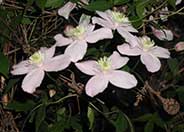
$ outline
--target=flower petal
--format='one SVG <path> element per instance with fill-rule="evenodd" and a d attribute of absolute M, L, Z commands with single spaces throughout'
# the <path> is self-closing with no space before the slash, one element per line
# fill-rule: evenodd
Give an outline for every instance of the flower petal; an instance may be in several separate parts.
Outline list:
<path fill-rule="evenodd" d="M 133 26 L 129 24 L 130 25 L 124 24 L 119 25 L 123 27 L 121 28 L 124 28 L 124 30 L 129 32 L 133 32 L 137 33 L 139 31 L 133 27 Z"/>
<path fill-rule="evenodd" d="M 59 55 L 54 57 L 48 61 L 44 64 L 43 65 L 43 69 L 46 71 L 50 72 L 55 71 L 59 71 L 64 69 L 69 66 L 70 62 L 71 62 L 69 58 L 70 57 L 64 54 L 61 55 Z"/>
<path fill-rule="evenodd" d="M 69 38 L 64 37 L 62 34 L 58 34 L 54 36 L 54 38 L 56 41 L 55 45 L 58 46 L 64 46 L 68 45 L 73 42 L 73 40 Z"/>
<path fill-rule="evenodd" d="M 122 28 L 123 27 L 118 27 L 117 30 L 118 32 L 125 40 L 127 42 L 133 47 L 137 46 L 138 44 L 139 46 L 138 39 L 138 38 L 127 31 Z"/>
<path fill-rule="evenodd" d="M 70 58 L 72 62 L 76 62 L 82 59 L 86 53 L 87 49 L 87 43 L 84 41 L 76 41 L 76 42 L 68 46 L 65 51 L 65 54 L 70 56 Z"/>
<path fill-rule="evenodd" d="M 114 23 L 113 23 L 110 21 L 108 21 L 98 17 L 94 17 L 93 16 L 92 21 L 93 24 L 97 24 L 102 26 L 106 28 L 109 28 L 114 30 L 115 28 Z"/>
<path fill-rule="evenodd" d="M 147 53 L 145 53 L 141 55 L 141 61 L 146 67 L 148 71 L 154 73 L 152 72 L 157 72 L 160 68 L 161 67 L 161 63 L 159 59 L 155 56 Z"/>
<path fill-rule="evenodd" d="M 128 57 L 124 57 L 120 56 L 120 54 L 118 52 L 114 51 L 113 54 L 109 57 L 109 61 L 110 59 L 112 69 L 118 69 L 125 65 L 126 65 L 129 60 L 129 58 Z"/>
<path fill-rule="evenodd" d="M 125 43 L 126 44 L 118 45 L 117 48 L 118 50 L 121 54 L 126 55 L 133 56 L 137 56 L 143 53 L 143 52 L 139 47 L 135 46 L 136 47 L 131 47 L 130 45 Z"/>
<path fill-rule="evenodd" d="M 111 29 L 105 28 L 101 28 L 99 29 L 98 29 L 90 33 L 86 36 L 86 41 L 90 43 L 96 43 L 97 41 L 109 38 L 113 38 L 113 35 Z"/>
<path fill-rule="evenodd" d="M 137 81 L 135 77 L 131 74 L 127 72 L 118 70 L 115 70 L 111 72 L 108 77 L 110 82 L 114 85 L 121 88 L 129 89 L 135 87 L 137 85 Z"/>
<path fill-rule="evenodd" d="M 171 30 L 167 30 L 165 29 L 159 30 L 153 27 L 152 28 L 153 34 L 160 40 L 165 40 L 169 41 L 173 40 L 173 32 L 172 34 Z"/>
<path fill-rule="evenodd" d="M 156 46 L 148 52 L 150 52 L 150 53 L 157 57 L 164 58 L 170 58 L 170 52 L 168 51 L 169 50 L 158 46 Z"/>
<path fill-rule="evenodd" d="M 76 3 L 68 2 L 64 5 L 64 6 L 59 9 L 58 12 L 59 15 L 65 17 L 63 18 L 68 19 L 70 12 L 76 7 Z"/>
<path fill-rule="evenodd" d="M 25 74 L 29 72 L 33 69 L 34 69 L 34 66 L 30 64 L 28 60 L 24 61 L 23 61 L 13 66 L 13 71 L 12 69 L 11 74 L 16 75 L 20 75 Z"/>
<path fill-rule="evenodd" d="M 111 21 L 109 14 L 109 12 L 112 12 L 110 10 L 106 10 L 105 12 L 100 11 L 96 11 L 97 14 L 104 19 L 108 21 Z"/>
<path fill-rule="evenodd" d="M 43 70 L 41 69 L 36 69 L 27 74 L 23 80 L 22 85 L 22 87 L 25 92 L 32 93 L 36 90 L 37 87 L 39 87 L 44 77 L 44 73 L 45 74 Z"/>
<path fill-rule="evenodd" d="M 97 62 L 95 61 L 85 61 L 83 62 L 75 63 L 76 67 L 81 71 L 86 74 L 90 75 L 94 75 L 100 72 L 100 70 Z"/>
<path fill-rule="evenodd" d="M 55 53 L 55 45 L 49 48 L 41 48 L 40 51 L 44 54 L 44 58 L 49 59 L 53 57 Z"/>
<path fill-rule="evenodd" d="M 108 83 L 108 82 L 107 78 L 102 75 L 97 75 L 99 76 L 94 76 L 91 78 L 90 79 L 87 83 L 86 86 L 86 94 L 92 97 L 93 97 L 99 93 L 103 92 L 107 87 Z"/>

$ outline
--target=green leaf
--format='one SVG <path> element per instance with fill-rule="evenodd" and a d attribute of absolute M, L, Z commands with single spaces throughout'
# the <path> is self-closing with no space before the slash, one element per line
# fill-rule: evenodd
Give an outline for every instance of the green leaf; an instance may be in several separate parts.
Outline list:
<path fill-rule="evenodd" d="M 89 5 L 83 7 L 86 9 L 90 11 L 94 11 L 99 10 L 100 11 L 104 11 L 112 7 L 113 7 L 113 3 L 109 1 L 105 0 L 96 0 L 98 1 L 94 1 L 89 4 Z"/>
<path fill-rule="evenodd" d="M 26 17 L 22 18 L 22 19 L 21 23 L 24 24 L 31 24 L 33 22 L 28 18 L 24 18 Z"/>
<path fill-rule="evenodd" d="M 94 113 L 93 108 L 92 110 L 89 106 L 88 109 L 87 115 L 90 123 L 89 128 L 89 129 L 93 129 L 92 128 L 94 121 L 95 116 Z"/>
<path fill-rule="evenodd" d="M 114 0 L 114 5 L 120 5 L 125 4 L 129 2 L 129 0 Z"/>
<path fill-rule="evenodd" d="M 8 93 L 10 90 L 20 79 L 10 79 L 5 87 L 5 89 L 4 94 Z"/>
<path fill-rule="evenodd" d="M 173 59 L 171 59 L 167 60 L 168 66 L 169 64 L 169 68 L 174 76 L 176 75 L 179 70 L 179 64 L 177 59 L 175 58 Z"/>
<path fill-rule="evenodd" d="M 4 75 L 6 77 L 8 77 L 9 69 L 9 63 L 8 59 L 4 54 L 0 53 L 0 73 Z"/>
<path fill-rule="evenodd" d="M 60 7 L 64 4 L 64 0 L 47 0 L 45 6 L 47 8 L 56 8 Z"/>
<path fill-rule="evenodd" d="M 45 105 L 41 107 L 37 110 L 35 120 L 36 120 L 35 123 L 35 128 L 36 132 L 40 131 L 39 130 L 39 126 L 40 127 L 42 122 L 44 121 L 46 113 L 46 106 Z"/>
<path fill-rule="evenodd" d="M 149 0 L 144 0 L 140 2 L 141 3 L 136 4 L 136 11 L 137 15 L 141 18 L 144 17 L 144 12 L 147 5 L 149 4 Z"/>
<path fill-rule="evenodd" d="M 36 0 L 36 4 L 39 8 L 43 10 L 47 1 L 48 0 Z"/>
<path fill-rule="evenodd" d="M 177 88 L 176 91 L 177 94 L 180 101 L 180 102 L 184 102 L 184 87 L 179 87 L 181 88 Z"/>
<path fill-rule="evenodd" d="M 168 0 L 168 4 L 172 6 L 174 9 L 176 5 L 176 0 Z"/>
<path fill-rule="evenodd" d="M 116 132 L 126 132 L 128 128 L 128 123 L 123 113 L 121 111 L 118 115 L 118 116 L 115 122 L 113 123 L 116 129 Z"/>
<path fill-rule="evenodd" d="M 139 121 L 143 122 L 151 120 L 153 116 L 153 114 L 146 114 L 144 115 L 139 117 L 133 120 L 135 121 Z"/>
<path fill-rule="evenodd" d="M 33 101 L 29 100 L 25 102 L 21 102 L 15 101 L 11 102 L 4 108 L 11 110 L 13 110 L 17 112 L 26 112 L 32 109 L 35 105 L 35 103 Z"/>
<path fill-rule="evenodd" d="M 154 128 L 154 125 L 152 121 L 148 121 L 150 122 L 147 122 L 146 126 L 144 128 L 144 132 L 153 132 Z"/>

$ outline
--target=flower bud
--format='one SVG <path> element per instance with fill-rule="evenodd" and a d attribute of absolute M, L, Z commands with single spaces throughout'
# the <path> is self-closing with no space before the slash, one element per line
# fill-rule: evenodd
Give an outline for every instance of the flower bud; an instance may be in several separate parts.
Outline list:
<path fill-rule="evenodd" d="M 178 42 L 175 46 L 175 50 L 178 52 L 184 50 L 184 42 Z"/>

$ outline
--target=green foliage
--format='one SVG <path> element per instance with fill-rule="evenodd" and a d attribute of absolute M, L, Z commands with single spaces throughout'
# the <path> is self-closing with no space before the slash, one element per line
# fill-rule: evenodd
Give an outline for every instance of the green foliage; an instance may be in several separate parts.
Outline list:
<path fill-rule="evenodd" d="M 24 102 L 20 102 L 13 100 L 15 101 L 13 101 L 7 104 L 9 105 L 5 106 L 5 108 L 9 110 L 13 110 L 17 112 L 27 112 L 32 109 L 35 105 L 35 104 L 32 100 L 28 100 Z"/>
<path fill-rule="evenodd" d="M 89 129 L 92 129 L 94 123 L 95 117 L 93 109 L 92 110 L 89 106 L 88 108 L 88 112 L 87 115 L 89 120 L 90 126 L 89 124 Z"/>
<path fill-rule="evenodd" d="M 109 0 L 99 0 L 101 1 L 97 0 L 90 3 L 90 4 L 85 6 L 84 8 L 90 11 L 94 11 L 99 10 L 100 11 L 104 11 L 112 7 L 113 5 L 113 3 Z"/>
<path fill-rule="evenodd" d="M 39 132 L 39 129 L 41 125 L 45 118 L 46 114 L 46 107 L 44 104 L 43 106 L 39 108 L 36 112 L 35 121 L 35 131 L 38 132 Z"/>
<path fill-rule="evenodd" d="M 64 3 L 64 0 L 47 0 L 45 6 L 47 8 L 52 8 L 50 9 L 55 8 L 61 7 Z"/>
<path fill-rule="evenodd" d="M 44 10 L 44 8 L 46 4 L 47 0 L 37 0 L 35 1 L 37 5 L 40 9 Z"/>
<path fill-rule="evenodd" d="M 0 73 L 4 75 L 6 77 L 8 77 L 9 69 L 9 61 L 7 57 L 2 53 L 0 51 Z"/>

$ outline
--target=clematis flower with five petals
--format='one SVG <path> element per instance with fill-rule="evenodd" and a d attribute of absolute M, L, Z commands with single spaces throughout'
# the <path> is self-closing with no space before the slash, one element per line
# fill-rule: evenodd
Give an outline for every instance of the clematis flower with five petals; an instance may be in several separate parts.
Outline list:
<path fill-rule="evenodd" d="M 90 22 L 90 17 L 85 15 L 82 15 L 79 22 L 79 25 L 76 27 L 69 26 L 65 29 L 64 33 L 65 37 L 61 34 L 57 34 L 54 38 L 56 41 L 56 46 L 63 46 L 70 45 L 66 48 L 65 53 L 65 54 L 69 55 L 72 62 L 76 62 L 82 59 L 86 53 L 88 44 L 86 43 L 95 43 L 100 40 L 111 38 L 113 37 L 112 32 L 110 29 L 106 28 L 102 28 L 95 30 L 94 31 L 95 26 L 91 24 L 89 24 Z"/>
<path fill-rule="evenodd" d="M 87 83 L 86 86 L 86 92 L 89 96 L 93 97 L 99 93 L 103 92 L 107 87 L 109 82 L 116 86 L 120 88 L 129 89 L 134 87 L 137 85 L 137 81 L 135 77 L 131 74 L 127 72 L 120 70 L 116 70 L 127 64 L 128 60 L 129 60 L 128 57 L 121 57 L 118 52 L 114 51 L 112 55 L 109 57 L 105 57 L 101 58 L 97 61 L 92 60 L 81 62 L 75 63 L 76 67 L 81 71 L 86 74 L 93 76 Z"/>
<path fill-rule="evenodd" d="M 131 45 L 124 43 L 126 44 L 119 45 L 117 48 L 120 53 L 124 55 L 135 56 L 141 55 L 140 56 L 141 62 L 145 65 L 148 71 L 154 73 L 152 72 L 157 72 L 160 68 L 161 67 L 161 63 L 159 59 L 157 58 L 170 58 L 170 52 L 166 49 L 159 46 L 155 46 L 155 44 L 153 40 L 146 36 L 142 36 L 144 37 L 137 38 L 137 42 L 140 44 L 134 47 L 129 46 Z"/>
<path fill-rule="evenodd" d="M 137 45 L 137 42 L 133 40 L 135 40 L 135 36 L 130 33 L 131 32 L 137 33 L 138 32 L 131 24 L 128 18 L 129 17 L 126 17 L 123 13 L 116 11 L 107 10 L 104 12 L 100 11 L 96 11 L 96 13 L 101 17 L 93 17 L 92 19 L 92 23 L 101 25 L 102 26 L 113 30 L 117 30 L 118 33 L 124 38 L 126 42 L 130 43 L 133 46 Z"/>
<path fill-rule="evenodd" d="M 44 77 L 45 73 L 45 71 L 48 72 L 54 72 L 59 71 L 64 69 L 70 64 L 70 60 L 69 60 L 67 55 L 61 54 L 63 55 L 54 56 L 55 50 L 55 46 L 53 46 L 50 48 L 42 47 L 39 51 L 35 52 L 32 56 L 30 56 L 28 60 L 25 60 L 13 66 L 13 69 L 10 74 L 17 75 L 27 74 L 23 80 L 22 84 L 22 88 L 25 92 L 32 93 L 36 90 L 37 87 L 39 87 Z"/>

